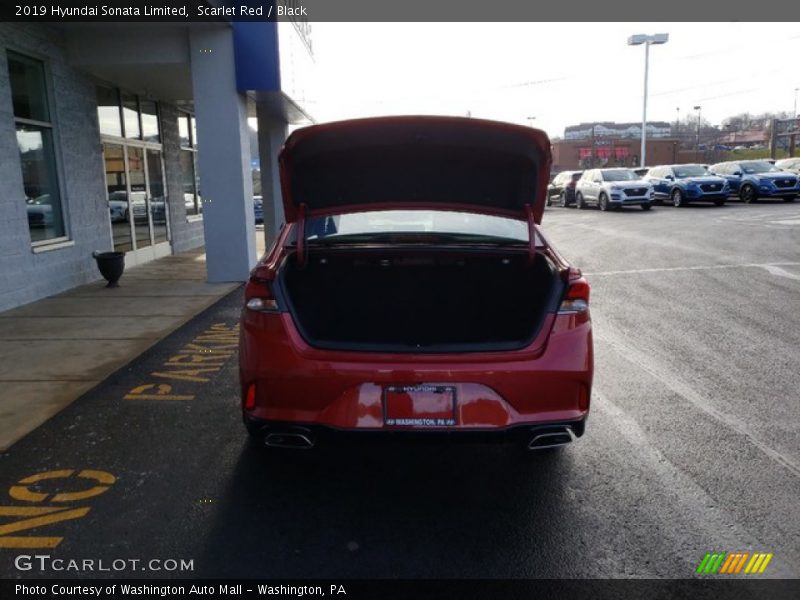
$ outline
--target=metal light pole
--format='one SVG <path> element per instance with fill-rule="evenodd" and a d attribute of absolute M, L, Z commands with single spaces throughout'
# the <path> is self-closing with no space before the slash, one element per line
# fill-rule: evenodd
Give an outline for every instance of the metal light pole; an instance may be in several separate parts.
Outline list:
<path fill-rule="evenodd" d="M 797 118 L 798 116 L 797 106 L 798 92 L 800 88 L 795 88 L 794 91 L 794 117 Z"/>
<path fill-rule="evenodd" d="M 533 123 L 536 119 L 536 117 L 534 116 L 528 116 L 527 119 L 529 121 L 529 125 L 532 127 L 533 127 Z"/>
<path fill-rule="evenodd" d="M 693 107 L 695 111 L 697 111 L 696 136 L 696 156 L 695 158 L 698 162 L 699 154 L 700 127 L 701 113 L 701 109 L 702 107 L 698 105 Z"/>
<path fill-rule="evenodd" d="M 646 136 L 647 114 L 648 84 L 649 60 L 649 48 L 651 44 L 665 44 L 669 38 L 669 34 L 664 33 L 652 35 L 640 34 L 633 35 L 628 38 L 628 45 L 645 45 L 645 62 L 644 79 L 643 112 L 641 138 L 640 166 L 645 168 L 646 160 Z"/>

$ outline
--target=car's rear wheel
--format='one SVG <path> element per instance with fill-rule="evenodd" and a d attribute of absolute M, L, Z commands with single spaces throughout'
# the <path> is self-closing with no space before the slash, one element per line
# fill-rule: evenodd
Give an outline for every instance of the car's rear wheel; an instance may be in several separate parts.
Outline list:
<path fill-rule="evenodd" d="M 740 194 L 740 199 L 745 203 L 752 203 L 756 201 L 758 196 L 754 186 L 747 184 L 741 187 Z"/>
<path fill-rule="evenodd" d="M 675 207 L 682 207 L 686 205 L 686 202 L 683 193 L 680 189 L 676 188 L 672 192 L 671 196 L 672 202 Z"/>
<path fill-rule="evenodd" d="M 645 203 L 641 204 L 641 209 L 647 211 L 651 209 L 652 205 L 652 203 L 648 202 L 649 203 Z"/>
<path fill-rule="evenodd" d="M 599 207 L 601 211 L 607 211 L 609 207 L 609 201 L 607 195 L 603 193 L 603 194 L 600 195 L 599 200 Z"/>
<path fill-rule="evenodd" d="M 719 199 L 721 200 L 715 200 L 714 202 L 715 206 L 722 206 L 725 204 L 725 200 Z"/>
<path fill-rule="evenodd" d="M 576 207 L 579 209 L 583 209 L 586 207 L 583 196 L 579 191 L 576 196 Z"/>

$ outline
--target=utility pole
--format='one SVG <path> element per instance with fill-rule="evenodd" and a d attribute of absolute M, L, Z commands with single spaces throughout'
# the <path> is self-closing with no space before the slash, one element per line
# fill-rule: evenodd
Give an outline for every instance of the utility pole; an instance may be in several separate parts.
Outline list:
<path fill-rule="evenodd" d="M 696 154 L 695 159 L 697 163 L 699 160 L 699 153 L 700 133 L 701 111 L 702 107 L 698 105 L 693 107 L 695 111 L 697 111 L 696 136 Z"/>
<path fill-rule="evenodd" d="M 644 93 L 643 94 L 643 111 L 641 137 L 640 166 L 645 168 L 646 164 L 646 137 L 647 115 L 648 84 L 649 64 L 649 49 L 651 44 L 666 44 L 669 38 L 669 34 L 664 33 L 651 35 L 641 34 L 632 35 L 628 39 L 628 45 L 645 45 Z"/>

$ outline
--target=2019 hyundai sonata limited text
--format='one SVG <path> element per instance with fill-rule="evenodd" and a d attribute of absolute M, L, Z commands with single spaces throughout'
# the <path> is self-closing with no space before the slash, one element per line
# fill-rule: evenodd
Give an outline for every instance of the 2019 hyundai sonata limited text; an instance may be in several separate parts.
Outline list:
<path fill-rule="evenodd" d="M 346 433 L 353 436 L 419 434 L 447 439 L 509 439 L 533 449 L 560 446 L 583 434 L 590 403 L 593 363 L 588 282 L 552 246 L 540 229 L 550 168 L 550 142 L 544 132 L 527 127 L 469 118 L 437 117 L 383 117 L 317 125 L 295 131 L 287 140 L 279 158 L 285 223 L 271 249 L 250 273 L 241 320 L 240 359 L 241 406 L 248 432 L 267 446 L 307 448 Z"/>

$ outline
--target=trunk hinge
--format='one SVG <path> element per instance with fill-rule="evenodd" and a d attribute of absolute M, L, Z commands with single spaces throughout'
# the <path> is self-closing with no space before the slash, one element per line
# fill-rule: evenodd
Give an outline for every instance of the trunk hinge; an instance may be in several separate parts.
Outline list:
<path fill-rule="evenodd" d="M 534 262 L 536 254 L 536 226 L 533 209 L 530 204 L 525 204 L 525 211 L 527 219 L 529 237 L 528 258 L 530 264 Z"/>
<path fill-rule="evenodd" d="M 307 256 L 305 231 L 306 229 L 306 204 L 302 202 L 299 206 L 297 221 L 296 248 L 297 256 L 297 267 L 304 267 L 306 262 Z"/>

